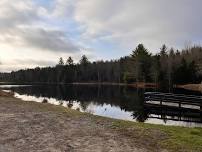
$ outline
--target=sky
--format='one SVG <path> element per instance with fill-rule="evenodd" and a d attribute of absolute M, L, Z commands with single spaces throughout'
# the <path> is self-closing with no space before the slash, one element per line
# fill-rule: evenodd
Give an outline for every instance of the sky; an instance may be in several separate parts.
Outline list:
<path fill-rule="evenodd" d="M 148 50 L 154 54 L 158 52 L 163 43 L 169 47 L 173 47 L 177 49 L 182 49 L 188 44 L 195 44 L 200 45 L 202 41 L 202 14 L 201 10 L 202 2 L 201 0 L 141 0 L 16 0 L 0 0 L 0 72 L 8 72 L 19 69 L 49 66 L 54 66 L 58 61 L 59 57 L 66 59 L 71 55 L 76 63 L 84 53 L 91 61 L 117 59 L 123 56 L 129 55 L 136 47 L 139 43 L 143 43 Z"/>

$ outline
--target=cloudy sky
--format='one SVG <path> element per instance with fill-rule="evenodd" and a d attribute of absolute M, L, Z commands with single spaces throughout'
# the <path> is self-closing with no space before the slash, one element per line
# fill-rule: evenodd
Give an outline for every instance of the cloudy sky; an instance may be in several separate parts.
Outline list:
<path fill-rule="evenodd" d="M 200 0 L 121 0 L 0 0 L 0 71 L 7 71 L 16 70 L 22 68 L 31 68 L 37 66 L 50 66 L 55 65 L 60 56 L 66 58 L 71 55 L 77 62 L 82 54 L 86 54 L 91 60 L 108 59 L 115 59 L 130 54 L 132 50 L 136 47 L 138 43 L 143 43 L 150 51 L 154 53 L 158 52 L 161 45 L 165 43 L 168 46 L 180 49 L 184 47 L 187 43 L 201 44 L 202 36 L 202 14 L 201 9 L 202 1 Z"/>

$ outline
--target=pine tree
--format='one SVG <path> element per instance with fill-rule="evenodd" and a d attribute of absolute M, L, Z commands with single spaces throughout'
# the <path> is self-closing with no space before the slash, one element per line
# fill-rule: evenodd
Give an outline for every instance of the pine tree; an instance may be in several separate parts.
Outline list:
<path fill-rule="evenodd" d="M 60 57 L 59 60 L 58 65 L 62 66 L 63 64 L 64 66 L 64 61 L 62 57 Z"/>
<path fill-rule="evenodd" d="M 74 65 L 74 62 L 72 58 L 71 57 L 71 56 L 67 59 L 66 64 L 66 65 L 70 65 L 70 66 Z"/>
<path fill-rule="evenodd" d="M 133 51 L 131 56 L 133 61 L 134 61 L 135 69 L 134 73 L 135 73 L 136 80 L 137 82 L 142 81 L 146 81 L 150 79 L 150 73 L 149 75 L 150 71 L 151 63 L 150 64 L 151 59 L 151 55 L 144 46 L 143 44 L 139 44 L 135 50 Z"/>

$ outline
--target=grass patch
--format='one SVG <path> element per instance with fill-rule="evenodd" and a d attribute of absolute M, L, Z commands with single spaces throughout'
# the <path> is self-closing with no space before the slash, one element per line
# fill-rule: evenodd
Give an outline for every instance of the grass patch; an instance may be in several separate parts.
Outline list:
<path fill-rule="evenodd" d="M 168 146 L 166 147 L 170 147 L 174 150 L 176 150 L 180 148 L 185 149 L 188 151 L 202 151 L 202 129 L 200 128 L 194 128 L 176 127 L 168 127 L 170 128 L 164 127 L 164 128 L 162 127 L 161 129 L 166 132 L 169 133 L 170 137 L 167 141 L 164 141 L 164 144 Z"/>
<path fill-rule="evenodd" d="M 139 128 L 139 129 L 144 131 L 148 134 L 152 133 L 152 130 L 156 129 L 167 135 L 167 138 L 164 139 L 159 141 L 160 146 L 163 148 L 165 148 L 171 151 L 195 151 L 199 152 L 202 151 L 202 128 L 191 128 L 174 126 L 170 126 L 156 125 L 150 124 L 138 123 L 126 121 L 122 121 L 116 120 L 118 121 L 114 121 L 112 127 L 125 129 L 130 128 Z M 148 132 L 147 130 L 149 129 L 150 131 Z"/>

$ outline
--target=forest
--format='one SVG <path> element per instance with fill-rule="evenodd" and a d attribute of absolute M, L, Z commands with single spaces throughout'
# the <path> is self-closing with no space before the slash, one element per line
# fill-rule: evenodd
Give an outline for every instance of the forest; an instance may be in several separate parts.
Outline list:
<path fill-rule="evenodd" d="M 196 46 L 188 47 L 180 51 L 173 48 L 168 49 L 166 45 L 162 45 L 162 46 L 157 54 L 152 54 L 145 48 L 143 44 L 139 44 L 129 55 L 116 60 L 104 61 L 101 60 L 99 61 L 90 62 L 87 56 L 83 55 L 78 63 L 74 63 L 72 56 L 65 60 L 61 57 L 59 60 L 58 64 L 53 67 L 47 67 L 43 68 L 37 67 L 34 69 L 25 69 L 8 73 L 0 73 L 0 81 L 4 82 L 27 83 L 71 83 L 75 82 L 80 83 L 88 83 L 92 82 L 97 83 L 107 82 L 114 83 L 128 83 L 143 82 L 147 82 L 166 85 L 171 86 L 174 84 L 201 83 L 202 77 L 202 46 Z"/>

